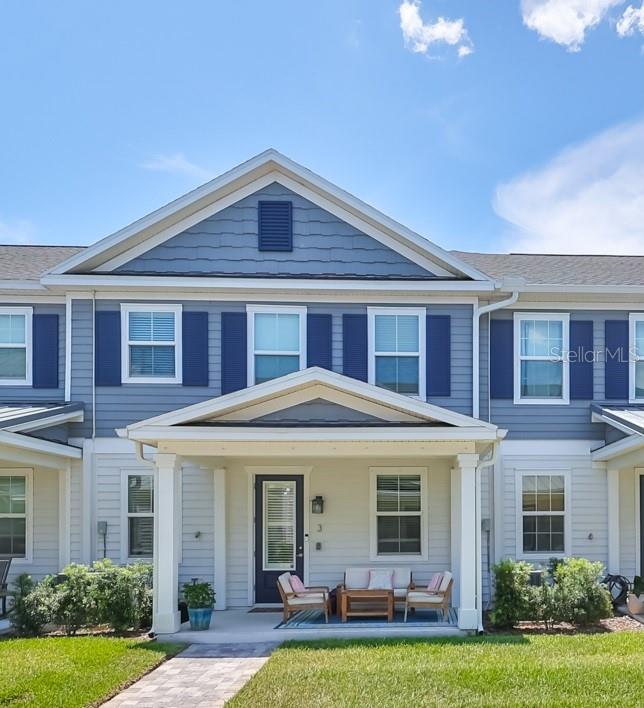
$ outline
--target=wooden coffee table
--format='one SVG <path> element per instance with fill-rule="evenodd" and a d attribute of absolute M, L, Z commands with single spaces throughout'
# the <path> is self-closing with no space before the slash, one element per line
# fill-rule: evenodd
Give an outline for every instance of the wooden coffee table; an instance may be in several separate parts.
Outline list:
<path fill-rule="evenodd" d="M 386 616 L 389 623 L 393 620 L 394 608 L 394 594 L 392 589 L 373 590 L 363 589 L 342 589 L 339 599 L 341 622 L 346 623 L 348 617 Z"/>

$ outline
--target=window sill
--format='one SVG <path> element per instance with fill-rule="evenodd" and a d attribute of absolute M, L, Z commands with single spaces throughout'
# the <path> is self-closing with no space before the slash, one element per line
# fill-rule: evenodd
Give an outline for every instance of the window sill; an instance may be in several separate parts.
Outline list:
<path fill-rule="evenodd" d="M 517 556 L 517 560 L 530 561 L 548 561 L 553 558 L 559 559 L 563 559 L 569 557 L 569 554 L 565 552 L 537 553 L 529 553 L 523 552 Z"/>
<path fill-rule="evenodd" d="M 381 563 L 397 563 L 401 561 L 408 562 L 427 562 L 428 558 L 427 554 L 416 555 L 392 554 L 390 555 L 370 555 L 370 561 Z"/>
<path fill-rule="evenodd" d="M 163 378 L 141 377 L 127 377 L 122 379 L 122 384 L 168 384 L 181 385 L 183 381 L 179 378 Z"/>
<path fill-rule="evenodd" d="M 513 402 L 516 405 L 570 405 L 570 400 L 565 398 L 552 399 L 546 398 L 536 398 L 532 399 L 528 398 L 514 398 Z"/>
<path fill-rule="evenodd" d="M 31 387 L 33 382 L 28 380 L 6 379 L 0 379 L 0 386 L 6 386 L 27 387 Z"/>

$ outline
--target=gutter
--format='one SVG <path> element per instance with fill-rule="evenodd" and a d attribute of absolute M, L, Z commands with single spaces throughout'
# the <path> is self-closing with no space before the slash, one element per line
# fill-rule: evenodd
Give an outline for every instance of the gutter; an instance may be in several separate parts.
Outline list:
<path fill-rule="evenodd" d="M 502 288 L 506 282 L 510 284 L 512 288 L 506 288 L 512 290 L 510 297 L 503 300 L 480 307 L 474 305 L 473 318 L 473 358 L 472 356 L 473 369 L 472 414 L 474 418 L 480 418 L 480 374 L 479 370 L 480 354 L 480 318 L 484 315 L 511 306 L 517 302 L 519 297 L 519 293 L 517 279 L 512 279 L 512 281 L 504 281 L 501 285 Z M 489 345 L 489 319 L 488 322 L 488 390 L 489 388 L 489 372 L 490 368 Z M 488 412 L 488 422 L 490 417 Z"/>

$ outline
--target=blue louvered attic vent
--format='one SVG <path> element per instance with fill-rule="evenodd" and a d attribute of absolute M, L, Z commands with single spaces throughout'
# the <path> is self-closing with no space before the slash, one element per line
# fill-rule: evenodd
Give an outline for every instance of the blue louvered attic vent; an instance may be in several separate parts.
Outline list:
<path fill-rule="evenodd" d="M 258 201 L 258 247 L 260 251 L 292 251 L 292 203 L 288 201 Z"/>

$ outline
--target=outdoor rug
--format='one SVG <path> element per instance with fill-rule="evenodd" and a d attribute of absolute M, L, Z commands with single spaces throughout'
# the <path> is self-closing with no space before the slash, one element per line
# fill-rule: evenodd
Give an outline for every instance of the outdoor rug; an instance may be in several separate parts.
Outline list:
<path fill-rule="evenodd" d="M 322 610 L 304 610 L 294 614 L 287 622 L 283 621 L 276 625 L 275 629 L 321 629 L 327 626 L 336 629 L 340 626 L 349 628 L 358 626 L 373 628 L 402 627 L 406 626 L 439 627 L 457 626 L 457 611 L 451 608 L 446 619 L 441 612 L 429 609 L 422 609 L 408 615 L 408 621 L 404 623 L 404 611 L 395 611 L 393 622 L 389 623 L 384 618 L 376 617 L 350 617 L 346 623 L 342 623 L 340 618 L 334 614 L 329 616 L 328 626 L 325 621 Z"/>

